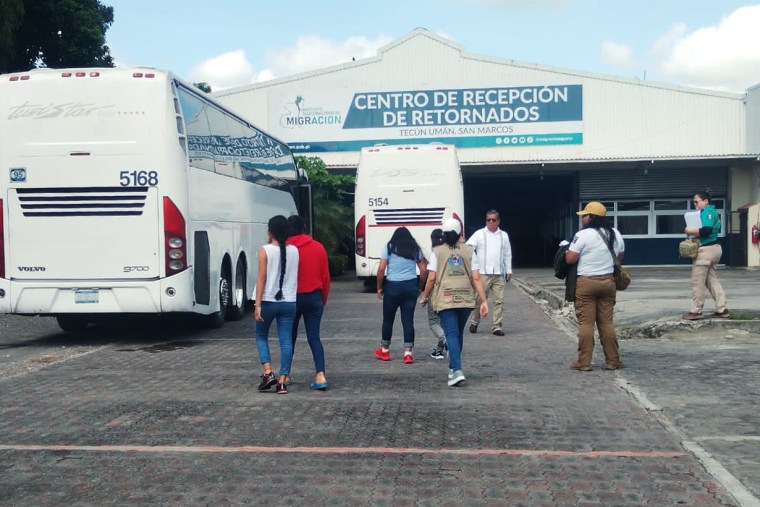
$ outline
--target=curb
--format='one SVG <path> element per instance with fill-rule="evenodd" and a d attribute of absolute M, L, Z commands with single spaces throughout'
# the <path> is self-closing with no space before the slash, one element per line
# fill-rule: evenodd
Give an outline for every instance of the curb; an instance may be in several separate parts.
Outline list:
<path fill-rule="evenodd" d="M 760 318 L 738 319 L 730 319 L 707 318 L 697 321 L 686 321 L 676 317 L 634 324 L 617 330 L 618 339 L 622 340 L 631 339 L 656 339 L 670 333 L 679 332 L 696 332 L 716 329 L 739 330 L 749 333 L 760 334 Z M 577 328 L 578 323 L 572 308 L 572 303 L 564 301 L 564 297 L 551 290 L 539 285 L 532 284 L 518 278 L 514 278 L 514 282 L 522 291 L 547 310 L 551 309 L 554 317 L 563 317 L 573 326 Z"/>

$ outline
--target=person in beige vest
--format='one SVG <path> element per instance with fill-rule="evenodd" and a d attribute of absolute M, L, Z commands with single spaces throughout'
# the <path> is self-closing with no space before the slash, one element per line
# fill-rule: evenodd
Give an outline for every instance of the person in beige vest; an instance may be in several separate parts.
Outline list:
<path fill-rule="evenodd" d="M 459 386 L 465 379 L 461 364 L 464 330 L 471 312 L 476 308 L 476 296 L 480 298 L 479 311 L 480 316 L 486 316 L 488 312 L 488 303 L 480 276 L 477 258 L 470 246 L 460 242 L 461 224 L 455 219 L 451 218 L 444 221 L 442 225 L 444 244 L 434 248 L 428 266 L 428 278 L 420 302 L 423 306 L 430 303 L 439 316 L 441 326 L 444 331 L 449 352 L 449 368 L 447 384 L 451 387 Z"/>

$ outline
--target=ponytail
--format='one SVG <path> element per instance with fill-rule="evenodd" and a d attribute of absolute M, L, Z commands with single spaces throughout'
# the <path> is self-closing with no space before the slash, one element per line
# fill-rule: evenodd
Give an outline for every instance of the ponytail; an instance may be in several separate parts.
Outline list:
<path fill-rule="evenodd" d="M 279 289 L 275 296 L 275 300 L 279 301 L 283 299 L 282 289 L 286 267 L 286 245 L 284 241 L 279 242 L 280 251 L 280 255 L 281 259 L 280 266 Z"/>
<path fill-rule="evenodd" d="M 278 242 L 280 250 L 280 266 L 279 289 L 275 296 L 275 300 L 279 301 L 283 299 L 283 295 L 282 290 L 286 268 L 286 241 L 289 235 L 289 225 L 287 220 L 283 215 L 278 215 L 273 217 L 269 220 L 268 227 L 270 233 L 274 239 Z"/>

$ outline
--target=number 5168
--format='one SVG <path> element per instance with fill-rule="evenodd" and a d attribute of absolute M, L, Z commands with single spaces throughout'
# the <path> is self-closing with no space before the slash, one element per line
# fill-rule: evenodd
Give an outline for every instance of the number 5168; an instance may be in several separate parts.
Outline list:
<path fill-rule="evenodd" d="M 158 176 L 157 171 L 122 171 L 119 173 L 120 177 L 120 184 L 122 187 L 133 186 L 156 186 L 158 183 Z"/>

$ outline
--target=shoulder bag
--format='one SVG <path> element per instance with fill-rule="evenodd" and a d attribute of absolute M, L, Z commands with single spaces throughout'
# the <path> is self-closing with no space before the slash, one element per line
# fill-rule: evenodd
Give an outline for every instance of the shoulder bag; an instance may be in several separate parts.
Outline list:
<path fill-rule="evenodd" d="M 614 262 L 613 275 L 615 282 L 616 290 L 623 291 L 627 289 L 631 281 L 631 276 L 629 272 L 621 266 L 620 262 L 609 241 L 605 240 L 604 235 L 597 229 L 598 233 L 608 248 Z"/>
<path fill-rule="evenodd" d="M 679 257 L 684 258 L 688 258 L 693 259 L 697 257 L 700 245 L 700 242 L 698 238 L 687 238 L 679 243 L 678 252 L 679 250 Z"/>

